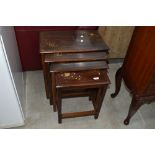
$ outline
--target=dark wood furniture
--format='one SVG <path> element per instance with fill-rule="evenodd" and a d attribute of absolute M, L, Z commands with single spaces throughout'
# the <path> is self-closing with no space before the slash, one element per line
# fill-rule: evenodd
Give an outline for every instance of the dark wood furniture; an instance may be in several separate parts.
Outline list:
<path fill-rule="evenodd" d="M 58 31 L 75 30 L 84 30 L 82 29 L 89 30 L 95 30 L 98 28 L 95 26 L 16 26 L 14 27 L 18 46 L 19 52 L 22 65 L 23 71 L 33 70 L 37 70 L 42 68 L 41 63 L 41 58 L 39 52 L 39 33 L 42 31 Z"/>
<path fill-rule="evenodd" d="M 119 92 L 121 86 L 121 82 L 123 78 L 125 83 L 133 97 L 132 100 L 129 110 L 127 118 L 124 120 L 124 124 L 129 124 L 130 119 L 136 112 L 144 103 L 149 103 L 154 100 L 155 100 L 155 27 L 136 27 L 132 39 L 130 43 L 129 48 L 122 67 L 117 71 L 116 76 L 116 89 L 114 94 L 111 94 L 112 97 L 116 97 Z"/>
<path fill-rule="evenodd" d="M 94 115 L 95 119 L 99 118 L 98 117 L 106 91 L 107 87 L 110 82 L 107 73 L 106 68 L 107 70 L 107 65 L 101 62 L 102 66 L 99 65 L 95 67 L 95 71 L 92 67 L 92 69 L 84 62 L 82 69 L 79 68 L 78 63 L 74 63 L 70 65 L 74 65 L 74 72 L 72 68 L 61 67 L 63 66 L 62 64 L 59 68 L 57 63 L 55 68 L 55 64 L 51 66 L 51 75 L 52 73 L 51 80 L 53 81 L 52 90 L 51 89 L 52 96 L 55 96 L 54 99 L 53 103 L 55 107 L 58 111 L 58 122 L 60 123 L 62 122 L 62 118 L 67 118 L 78 117 Z M 88 95 L 85 96 L 87 96 L 94 95 L 89 99 L 92 101 L 94 108 L 93 110 L 78 112 L 66 113 L 62 113 L 61 106 L 62 105 L 61 100 L 63 98 L 67 91 L 72 91 L 72 93 L 75 92 L 73 93 L 75 94 L 67 93 L 67 97 L 73 97 L 78 90 L 78 92 L 86 92 L 87 89 Z M 88 94 L 91 93 L 93 94 Z"/>
<path fill-rule="evenodd" d="M 102 103 L 107 87 L 110 82 L 107 75 L 107 71 L 108 67 L 107 62 L 107 56 L 108 48 L 96 30 L 80 30 L 78 31 L 69 31 L 41 32 L 40 37 L 40 51 L 42 59 L 42 63 L 44 76 L 46 93 L 48 98 L 50 98 L 50 104 L 53 105 L 53 110 L 58 112 L 59 124 L 62 118 L 66 118 L 84 116 L 93 115 L 98 118 L 99 113 Z M 61 112 L 61 98 L 66 97 L 76 97 L 78 96 L 89 96 L 89 98 L 92 102 L 94 106 L 94 110 L 86 111 L 82 112 L 66 113 L 65 114 Z"/>
<path fill-rule="evenodd" d="M 65 62 L 86 61 L 94 61 L 103 60 L 107 61 L 107 57 L 106 55 L 108 51 L 108 47 L 107 46 L 99 35 L 97 30 L 80 30 L 76 31 L 49 31 L 41 32 L 40 35 L 40 50 L 42 62 L 42 65 L 44 74 L 45 86 L 47 98 L 49 98 L 50 94 L 49 93 L 50 82 L 49 67 L 49 63 Z M 97 55 L 94 58 L 93 55 Z M 99 57 L 102 55 L 101 59 Z"/>
<path fill-rule="evenodd" d="M 84 74 L 79 72 L 83 72 L 91 70 L 97 70 L 104 69 L 106 72 L 108 67 L 105 61 L 97 61 L 92 62 L 83 62 L 65 63 L 60 63 L 52 64 L 50 68 L 51 76 L 51 82 L 52 80 L 51 87 L 53 89 L 50 89 L 50 103 L 53 104 L 53 108 L 55 112 L 56 110 L 56 97 L 55 99 L 56 93 L 56 87 L 57 89 L 56 83 L 55 81 L 56 77 L 55 73 L 62 73 L 69 74 L 68 78 L 64 78 L 62 79 L 67 80 L 62 83 L 71 82 L 77 82 L 73 84 L 77 85 L 82 86 L 83 82 L 81 79 L 81 76 L 76 74 L 77 73 L 72 73 L 70 76 L 70 72 L 74 72 L 78 71 L 80 75 L 81 74 Z M 87 85 L 89 85 L 90 82 L 89 79 L 86 79 L 84 84 Z M 92 75 L 93 77 L 93 72 L 92 71 Z M 68 97 L 70 96 L 72 95 L 68 95 Z M 96 75 L 94 75 L 95 78 Z M 89 96 L 91 95 L 90 93 Z M 96 77 L 98 78 L 100 77 Z M 96 79 L 98 80 L 100 79 Z M 68 73 L 65 73 L 66 72 Z M 95 71 L 94 73 L 95 74 Z M 78 80 L 80 81 L 77 81 Z M 79 84 L 80 83 L 82 84 Z M 79 92 L 79 89 L 78 90 Z"/>

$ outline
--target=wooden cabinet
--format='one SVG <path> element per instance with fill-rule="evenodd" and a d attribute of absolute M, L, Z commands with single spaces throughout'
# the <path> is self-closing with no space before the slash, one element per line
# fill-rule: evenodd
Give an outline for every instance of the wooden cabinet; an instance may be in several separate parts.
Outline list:
<path fill-rule="evenodd" d="M 128 46 L 130 42 L 134 29 L 134 27 L 130 26 L 102 26 L 100 27 L 99 28 L 99 32 L 104 40 L 106 42 L 110 49 L 109 52 L 109 58 L 124 58 L 128 48 Z"/>
<path fill-rule="evenodd" d="M 116 76 L 116 90 L 114 94 L 112 94 L 112 97 L 115 97 L 118 93 L 120 89 L 121 83 L 122 78 L 129 89 L 131 93 L 133 96 L 132 103 L 131 103 L 128 115 L 124 122 L 125 124 L 129 124 L 130 119 L 139 108 L 145 103 L 149 103 L 153 100 L 155 100 L 155 27 L 136 27 L 126 56 L 122 67 L 117 71 Z"/>

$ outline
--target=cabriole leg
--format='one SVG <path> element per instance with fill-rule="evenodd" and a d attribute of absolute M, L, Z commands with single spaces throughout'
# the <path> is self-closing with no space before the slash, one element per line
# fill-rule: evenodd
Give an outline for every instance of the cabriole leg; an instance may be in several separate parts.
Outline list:
<path fill-rule="evenodd" d="M 120 90 L 122 79 L 122 68 L 119 68 L 116 73 L 115 78 L 115 92 L 112 94 L 111 95 L 112 98 L 116 97 L 118 94 Z"/>
<path fill-rule="evenodd" d="M 133 96 L 132 101 L 130 105 L 130 106 L 129 110 L 128 115 L 124 121 L 124 124 L 127 125 L 129 124 L 131 118 L 143 104 L 143 103 L 144 102 L 140 101 Z"/>

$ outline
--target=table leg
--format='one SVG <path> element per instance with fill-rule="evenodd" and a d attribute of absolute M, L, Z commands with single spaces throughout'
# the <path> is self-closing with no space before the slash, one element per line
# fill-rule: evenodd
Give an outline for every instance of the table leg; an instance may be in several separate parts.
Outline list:
<path fill-rule="evenodd" d="M 45 55 L 43 53 L 41 56 L 42 61 L 42 65 L 44 78 L 45 86 L 46 94 L 47 98 L 50 98 L 50 94 L 49 83 L 50 80 L 49 79 L 50 75 L 49 77 L 49 64 L 44 62 Z"/>
<path fill-rule="evenodd" d="M 57 104 L 56 102 L 58 113 L 58 123 L 62 123 L 62 110 L 61 112 L 62 106 L 62 101 L 61 94 L 61 90 L 57 89 L 57 102 L 56 100 Z"/>
<path fill-rule="evenodd" d="M 122 79 L 122 67 L 118 69 L 115 76 L 115 92 L 111 94 L 112 99 L 113 98 L 117 96 L 120 90 Z"/>
<path fill-rule="evenodd" d="M 130 105 L 130 106 L 129 110 L 128 115 L 124 121 L 124 124 L 127 125 L 129 124 L 131 118 L 137 111 L 144 103 L 145 102 L 143 102 L 139 99 L 138 99 L 134 96 L 133 95 L 132 101 Z"/>
<path fill-rule="evenodd" d="M 55 73 L 53 72 L 51 73 L 51 77 L 52 85 L 51 94 L 53 101 L 53 109 L 55 113 L 56 111 L 56 100 L 57 102 L 56 97 L 57 93 L 56 92 L 56 83 L 55 79 L 56 81 L 55 77 Z"/>
<path fill-rule="evenodd" d="M 95 105 L 96 105 L 95 112 L 96 110 L 95 119 L 99 118 L 98 117 L 100 112 L 100 110 L 102 106 L 103 100 L 107 89 L 107 85 L 105 85 L 104 88 L 99 88 L 97 94 Z"/>

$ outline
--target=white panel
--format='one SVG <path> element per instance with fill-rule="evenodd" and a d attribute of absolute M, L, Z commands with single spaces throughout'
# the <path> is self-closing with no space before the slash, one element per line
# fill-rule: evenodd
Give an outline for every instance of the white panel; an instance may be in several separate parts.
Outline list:
<path fill-rule="evenodd" d="M 7 62 L 7 58 L 5 54 L 5 50 L 3 45 L 2 44 L 2 38 L 0 34 L 0 128 L 12 126 L 17 125 L 21 125 L 24 123 L 19 101 L 17 97 L 17 94 L 15 90 L 14 83 L 13 83 L 9 68 L 9 64 Z"/>
<path fill-rule="evenodd" d="M 25 100 L 26 102 L 25 95 L 25 88 L 23 76 L 19 54 L 16 39 L 14 29 L 13 27 L 5 26 L 1 27 L 0 28 L 0 33 L 2 36 L 3 42 L 7 57 L 9 65 L 11 70 L 11 74 L 13 77 L 13 81 L 15 85 L 15 88 L 17 92 L 20 102 L 21 105 L 24 112 L 25 112 Z"/>

